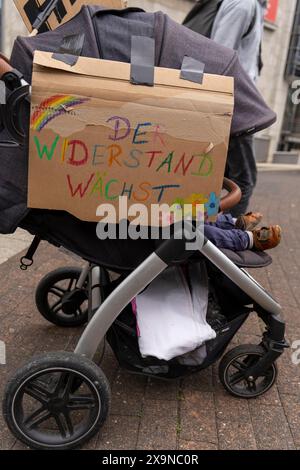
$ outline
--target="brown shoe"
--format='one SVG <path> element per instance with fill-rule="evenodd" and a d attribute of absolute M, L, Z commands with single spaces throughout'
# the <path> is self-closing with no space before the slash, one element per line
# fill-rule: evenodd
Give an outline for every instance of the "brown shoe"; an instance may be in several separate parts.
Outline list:
<path fill-rule="evenodd" d="M 253 248 L 259 251 L 263 251 L 274 248 L 279 245 L 281 240 L 282 230 L 279 225 L 274 225 L 276 226 L 264 227 L 253 231 L 253 238 L 254 244 Z"/>
<path fill-rule="evenodd" d="M 237 229 L 243 230 L 246 231 L 251 231 L 262 221 L 263 215 L 260 213 L 249 212 L 247 214 L 239 216 L 237 220 L 235 225 Z"/>

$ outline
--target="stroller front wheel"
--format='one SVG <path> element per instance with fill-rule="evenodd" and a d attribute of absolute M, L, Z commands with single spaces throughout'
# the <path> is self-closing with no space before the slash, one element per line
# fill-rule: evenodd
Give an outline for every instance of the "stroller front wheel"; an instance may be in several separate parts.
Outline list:
<path fill-rule="evenodd" d="M 102 371 L 90 360 L 72 353 L 64 352 L 56 352 L 35 358 L 17 372 L 7 385 L 3 402 L 3 414 L 9 428 L 13 435 L 32 449 L 59 450 L 67 450 L 81 446 L 95 435 L 103 425 L 108 415 L 110 403 L 110 388 L 106 378 Z"/>
<path fill-rule="evenodd" d="M 87 323 L 88 319 L 88 302 L 87 281 L 82 289 L 76 288 L 76 284 L 79 279 L 81 274 L 81 269 L 74 267 L 67 267 L 58 269 L 50 273 L 42 279 L 37 288 L 36 293 L 36 306 L 43 317 L 49 322 L 61 327 L 78 327 Z"/>
<path fill-rule="evenodd" d="M 225 389 L 233 396 L 241 398 L 254 398 L 262 395 L 268 391 L 275 383 L 277 376 L 277 365 L 274 363 L 259 377 L 255 380 L 250 380 L 245 377 L 249 368 L 253 367 L 266 353 L 263 347 L 258 345 L 241 345 L 228 352 L 222 359 L 219 366 L 219 378 Z"/>

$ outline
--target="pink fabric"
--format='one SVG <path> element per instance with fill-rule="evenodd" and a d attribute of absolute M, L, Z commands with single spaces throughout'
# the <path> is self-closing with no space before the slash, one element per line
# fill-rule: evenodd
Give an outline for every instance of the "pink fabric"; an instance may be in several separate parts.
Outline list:
<path fill-rule="evenodd" d="M 136 329 L 138 337 L 140 337 L 140 332 L 137 320 L 137 307 L 136 298 L 134 298 L 131 303 L 132 307 L 132 310 L 134 315 L 136 319 Z"/>

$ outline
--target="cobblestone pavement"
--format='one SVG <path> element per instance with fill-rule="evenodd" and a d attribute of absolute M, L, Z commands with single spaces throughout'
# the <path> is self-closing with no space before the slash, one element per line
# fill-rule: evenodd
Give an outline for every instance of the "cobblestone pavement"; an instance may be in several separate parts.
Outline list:
<path fill-rule="evenodd" d="M 173 382 L 154 381 L 130 375 L 120 369 L 111 351 L 107 350 L 103 365 L 112 387 L 112 408 L 110 417 L 102 432 L 88 444 L 86 448 L 111 450 L 126 449 L 300 449 L 300 366 L 293 365 L 291 358 L 292 351 L 287 351 L 279 361 L 279 376 L 276 386 L 263 397 L 249 401 L 238 400 L 229 396 L 218 381 L 216 365 L 186 380 Z M 1 285 L 0 318 L 0 339 L 6 342 L 8 365 L 0 367 L 0 392 L 1 396 L 9 374 L 35 353 L 65 349 L 72 350 L 81 331 L 76 330 L 65 330 L 48 325 L 38 314 L 34 304 L 34 289 L 41 277 L 58 266 L 72 265 L 75 261 L 46 244 L 39 250 L 34 267 L 25 274 L 18 269 L 18 256 L 0 266 Z M 266 223 L 280 223 L 285 230 L 282 245 L 273 252 L 274 264 L 266 269 L 257 270 L 252 274 L 282 303 L 287 324 L 287 336 L 290 342 L 300 339 L 299 291 L 300 279 L 300 225 L 299 210 L 300 204 L 299 173 L 260 173 L 258 187 L 251 207 L 264 213 Z M 261 335 L 261 325 L 256 317 L 252 316 L 234 339 L 234 343 L 259 343 Z M 13 438 L 0 417 L 0 449 L 23 449 L 22 445 Z"/>
<path fill-rule="evenodd" d="M 26 249 L 32 240 L 32 236 L 23 230 L 19 229 L 13 235 L 5 236 L 0 234 L 0 265 L 5 262 L 13 256 L 18 253 Z"/>

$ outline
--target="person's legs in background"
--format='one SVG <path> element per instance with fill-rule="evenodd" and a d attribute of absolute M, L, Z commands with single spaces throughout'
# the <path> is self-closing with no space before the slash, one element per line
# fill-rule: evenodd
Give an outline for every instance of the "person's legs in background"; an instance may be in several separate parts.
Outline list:
<path fill-rule="evenodd" d="M 242 198 L 239 204 L 230 210 L 231 215 L 236 218 L 242 214 L 247 212 L 248 205 L 257 181 L 257 170 L 254 152 L 254 141 L 252 135 L 245 135 L 247 136 L 232 137 L 229 144 L 228 156 L 226 170 L 226 176 L 237 184 L 238 184 L 242 192 Z"/>

